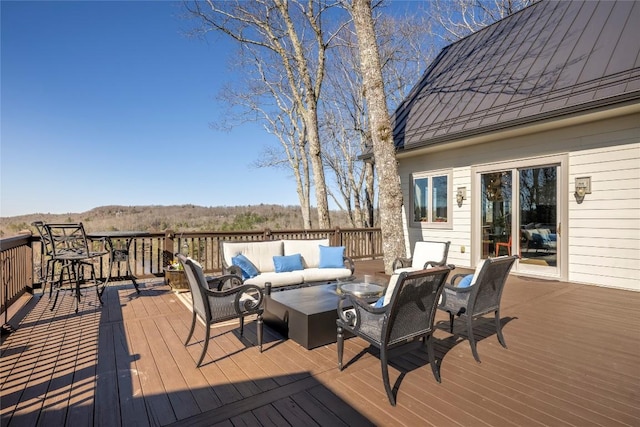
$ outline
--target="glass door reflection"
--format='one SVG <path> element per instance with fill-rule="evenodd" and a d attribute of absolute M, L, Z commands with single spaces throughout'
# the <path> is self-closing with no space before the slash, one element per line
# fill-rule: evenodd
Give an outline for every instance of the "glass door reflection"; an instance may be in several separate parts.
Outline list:
<path fill-rule="evenodd" d="M 511 254 L 512 240 L 512 232 L 511 228 L 512 220 L 512 171 L 508 170 L 486 173 L 481 175 L 481 186 L 482 190 L 481 201 L 482 247 L 482 258 L 484 259 L 500 255 Z"/>
<path fill-rule="evenodd" d="M 558 167 L 553 166 L 519 169 L 519 208 L 520 252 L 521 258 L 520 267 L 525 269 L 530 268 L 555 270 L 558 264 L 558 240 L 557 236 L 558 212 Z"/>

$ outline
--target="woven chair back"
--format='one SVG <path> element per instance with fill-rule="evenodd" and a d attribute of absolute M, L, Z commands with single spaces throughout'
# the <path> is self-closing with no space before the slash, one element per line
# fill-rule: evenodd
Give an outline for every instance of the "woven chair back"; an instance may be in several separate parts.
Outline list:
<path fill-rule="evenodd" d="M 518 257 L 514 255 L 487 259 L 484 263 L 475 282 L 474 290 L 471 293 L 467 307 L 467 314 L 472 316 L 481 315 L 493 312 L 499 308 L 502 293 L 509 273 L 515 261 Z"/>
<path fill-rule="evenodd" d="M 390 301 L 391 306 L 385 330 L 382 335 L 386 337 L 387 346 L 414 337 L 431 333 L 438 301 L 451 267 L 445 266 L 431 269 L 408 273 L 401 273 Z"/>

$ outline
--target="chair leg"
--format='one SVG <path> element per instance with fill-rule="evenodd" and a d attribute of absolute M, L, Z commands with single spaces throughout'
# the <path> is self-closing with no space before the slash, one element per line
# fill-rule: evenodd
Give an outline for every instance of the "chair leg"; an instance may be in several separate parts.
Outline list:
<path fill-rule="evenodd" d="M 205 339 L 202 353 L 196 367 L 200 367 L 201 364 L 204 358 L 207 351 L 210 338 L 210 325 L 208 324 L 207 323 L 206 328 Z"/>
<path fill-rule="evenodd" d="M 59 297 L 60 289 L 62 288 L 64 281 L 64 274 L 66 270 L 67 275 L 69 282 L 71 279 L 71 274 L 69 268 L 69 264 L 64 264 L 61 268 L 60 275 L 57 282 L 55 298 L 50 310 L 53 311 L 55 308 Z M 54 285 L 53 282 L 50 289 L 51 292 Z"/>
<path fill-rule="evenodd" d="M 239 318 L 240 326 L 240 336 L 243 336 L 244 326 L 244 316 L 240 316 Z"/>
<path fill-rule="evenodd" d="M 384 385 L 389 401 L 392 406 L 396 406 L 396 401 L 391 388 L 389 379 L 387 353 L 386 349 L 383 346 L 380 350 L 380 356 L 382 372 L 382 377 Z"/>
<path fill-rule="evenodd" d="M 435 358 L 433 344 L 433 339 L 431 334 L 424 337 L 425 342 L 426 344 L 428 357 L 430 362 L 433 374 L 438 383 L 441 383 L 441 379 L 439 371 L 439 368 L 436 363 Z"/>
<path fill-rule="evenodd" d="M 450 333 L 453 334 L 454 318 L 454 314 L 450 312 L 449 311 L 450 327 Z"/>
<path fill-rule="evenodd" d="M 49 290 L 50 288 L 49 296 L 49 300 L 52 295 L 52 290 L 54 279 L 53 281 L 55 271 L 52 267 L 52 261 L 55 268 L 55 263 L 53 259 L 49 259 L 46 263 L 45 270 L 43 277 L 43 287 L 42 292 L 43 296 L 46 291 L 47 284 L 49 284 Z"/>
<path fill-rule="evenodd" d="M 476 344 L 474 336 L 472 322 L 472 318 L 471 316 L 467 316 L 467 331 L 469 342 L 471 347 L 472 353 L 475 359 L 478 363 L 481 363 L 476 347 Z"/>
<path fill-rule="evenodd" d="M 81 299 L 80 281 L 83 277 L 83 274 L 81 277 L 81 270 L 82 266 L 78 263 L 74 263 L 73 268 L 74 272 L 75 290 L 75 311 L 77 314 L 79 310 L 79 306 Z"/>
<path fill-rule="evenodd" d="M 191 338 L 194 332 L 195 327 L 197 318 L 197 315 L 194 309 L 193 313 L 191 327 L 187 338 L 184 345 L 186 346 Z"/>
<path fill-rule="evenodd" d="M 260 353 L 262 353 L 263 347 L 262 349 L 263 337 L 263 318 L 262 314 L 258 314 L 257 319 L 257 337 L 259 349 Z"/>
<path fill-rule="evenodd" d="M 505 348 L 507 348 L 507 346 L 504 337 L 502 333 L 502 330 L 500 318 L 500 310 L 496 310 L 495 315 L 495 320 L 498 339 L 501 345 Z"/>
<path fill-rule="evenodd" d="M 344 338 L 343 331 L 342 327 L 337 326 L 337 345 L 338 367 L 341 372 L 343 368 L 343 350 Z"/>
<path fill-rule="evenodd" d="M 93 282 L 95 286 L 96 294 L 100 303 L 101 307 L 103 304 L 103 302 L 101 297 L 102 295 L 99 289 L 98 284 L 98 283 L 95 272 L 95 268 L 92 263 L 91 266 L 91 279 Z"/>

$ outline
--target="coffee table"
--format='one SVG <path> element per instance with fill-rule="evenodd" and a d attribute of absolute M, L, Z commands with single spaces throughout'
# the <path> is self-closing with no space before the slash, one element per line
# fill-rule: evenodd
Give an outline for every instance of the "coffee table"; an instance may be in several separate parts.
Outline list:
<path fill-rule="evenodd" d="M 336 321 L 338 317 L 337 307 L 340 296 L 336 291 L 338 284 L 325 284 L 275 292 L 265 298 L 263 319 L 265 324 L 304 347 L 310 349 L 336 342 L 337 336 Z M 377 291 L 368 295 L 378 297 L 384 291 L 384 287 L 377 285 Z M 349 285 L 354 286 L 358 282 L 350 282 Z M 365 290 L 361 285 L 357 286 L 361 291 Z"/>

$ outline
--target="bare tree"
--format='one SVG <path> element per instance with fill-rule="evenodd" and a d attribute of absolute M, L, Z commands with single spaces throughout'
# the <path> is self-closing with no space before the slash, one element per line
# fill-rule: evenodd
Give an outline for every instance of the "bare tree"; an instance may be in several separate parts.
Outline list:
<path fill-rule="evenodd" d="M 272 67 L 277 68 L 286 78 L 295 107 L 295 112 L 303 120 L 306 137 L 307 151 L 311 163 L 320 228 L 330 228 L 330 222 L 327 193 L 322 158 L 318 121 L 318 102 L 325 71 L 325 55 L 331 37 L 326 35 L 323 29 L 324 14 L 331 8 L 331 4 L 314 0 L 302 1 L 286 0 L 220 1 L 206 0 L 187 3 L 187 10 L 203 23 L 202 32 L 215 31 L 228 35 L 242 45 L 252 46 L 276 55 L 280 64 L 270 63 Z"/>
<path fill-rule="evenodd" d="M 373 208 L 366 205 L 368 200 L 373 201 L 374 197 L 367 199 L 363 190 L 365 183 L 371 182 L 373 191 L 373 181 L 366 178 L 366 173 L 372 173 L 371 169 L 364 168 L 358 156 L 370 142 L 365 102 L 362 90 L 362 83 L 357 56 L 357 43 L 352 31 L 344 30 L 339 41 L 331 50 L 327 65 L 330 72 L 327 73 L 321 106 L 321 132 L 325 141 L 323 154 L 326 165 L 333 174 L 336 188 L 342 199 L 340 200 L 332 193 L 335 202 L 348 213 L 354 227 L 366 226 L 373 222 L 373 218 L 367 216 L 373 212 Z"/>
<path fill-rule="evenodd" d="M 433 28 L 433 34 L 443 38 L 447 42 L 454 42 L 495 22 L 539 0 L 429 0 L 430 14 L 435 24 Z"/>
<path fill-rule="evenodd" d="M 269 146 L 264 147 L 260 156 L 253 164 L 258 167 L 279 167 L 291 171 L 296 183 L 296 187 L 304 228 L 312 229 L 310 198 L 311 179 L 306 135 L 304 124 L 299 115 L 288 85 L 282 75 L 271 75 L 264 62 L 251 46 L 244 46 L 236 57 L 235 65 L 240 69 L 246 70 L 246 78 L 240 88 L 226 85 L 219 96 L 226 106 L 229 113 L 223 121 L 216 123 L 216 127 L 233 127 L 234 123 L 229 124 L 230 121 L 255 121 L 258 115 L 263 123 L 265 130 L 276 137 L 281 145 L 279 149 Z"/>
<path fill-rule="evenodd" d="M 371 163 L 364 163 L 351 153 L 360 153 L 369 151 L 372 144 L 365 99 L 362 87 L 362 76 L 358 54 L 358 42 L 352 29 L 344 29 L 338 36 L 327 58 L 327 70 L 321 103 L 321 126 L 325 163 L 335 178 L 335 187 L 342 200 L 335 203 L 347 211 L 355 226 L 374 226 L 374 203 L 376 191 L 374 169 Z M 373 18 L 380 52 L 382 70 L 388 107 L 392 109 L 402 101 L 433 56 L 433 44 L 429 42 L 428 19 L 425 13 L 416 14 L 412 7 L 413 14 L 404 15 L 379 13 Z"/>
<path fill-rule="evenodd" d="M 376 170 L 379 178 L 379 198 L 385 272 L 391 275 L 393 259 L 405 255 L 405 246 L 401 212 L 403 199 L 396 162 L 391 123 L 386 101 L 380 58 L 373 21 L 371 0 L 353 0 L 350 9 L 357 35 L 364 93 L 366 98 Z"/>

